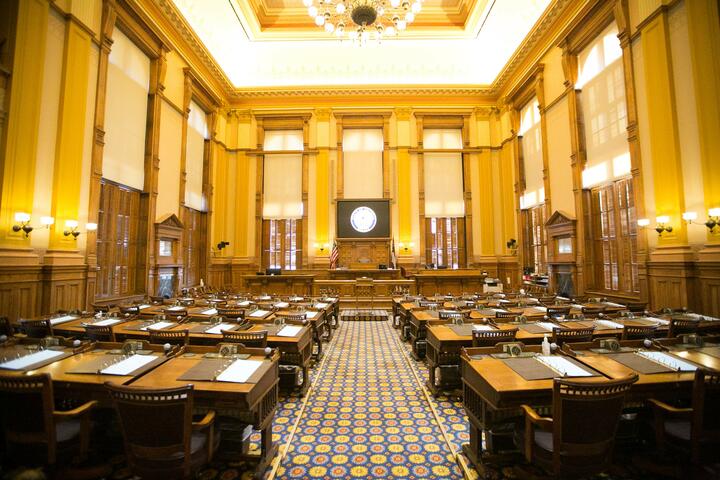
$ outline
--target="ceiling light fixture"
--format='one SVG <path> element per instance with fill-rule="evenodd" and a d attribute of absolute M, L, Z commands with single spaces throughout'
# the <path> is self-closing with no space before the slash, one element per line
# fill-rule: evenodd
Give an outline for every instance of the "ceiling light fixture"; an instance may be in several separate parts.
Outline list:
<path fill-rule="evenodd" d="M 308 13 L 314 20 L 316 25 L 324 28 L 327 33 L 333 33 L 341 39 L 346 38 L 363 44 L 371 39 L 379 41 L 383 37 L 395 36 L 413 22 L 416 16 L 422 9 L 422 0 L 303 0 L 304 5 L 308 8 Z"/>

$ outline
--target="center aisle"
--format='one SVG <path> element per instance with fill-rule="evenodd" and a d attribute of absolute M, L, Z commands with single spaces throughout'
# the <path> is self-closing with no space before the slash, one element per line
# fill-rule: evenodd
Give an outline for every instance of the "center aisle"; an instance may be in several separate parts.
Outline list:
<path fill-rule="evenodd" d="M 380 478 L 411 479 L 424 478 L 461 479 L 462 475 L 405 356 L 394 337 L 397 333 L 388 322 L 381 321 L 342 322 L 309 396 L 307 404 L 276 477 L 288 479 L 313 478 Z"/>

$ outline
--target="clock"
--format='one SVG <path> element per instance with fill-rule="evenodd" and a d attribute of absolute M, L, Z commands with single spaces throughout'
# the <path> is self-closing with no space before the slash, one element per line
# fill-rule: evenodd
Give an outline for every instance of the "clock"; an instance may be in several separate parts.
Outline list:
<path fill-rule="evenodd" d="M 374 211 L 370 208 L 366 206 L 360 206 L 351 213 L 350 222 L 353 229 L 360 233 L 366 233 L 372 231 L 375 227 L 377 223 L 377 217 Z"/>

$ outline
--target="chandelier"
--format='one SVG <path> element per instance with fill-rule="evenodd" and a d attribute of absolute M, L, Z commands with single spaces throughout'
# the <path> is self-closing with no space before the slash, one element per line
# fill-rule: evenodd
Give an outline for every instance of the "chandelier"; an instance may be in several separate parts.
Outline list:
<path fill-rule="evenodd" d="M 340 38 L 348 38 L 356 41 L 365 42 L 370 39 L 380 40 L 381 38 L 393 36 L 406 29 L 415 19 L 415 15 L 422 10 L 422 0 L 303 0 L 304 5 L 308 8 L 308 13 L 314 20 L 316 25 L 324 28 L 327 33 L 333 33 Z"/>

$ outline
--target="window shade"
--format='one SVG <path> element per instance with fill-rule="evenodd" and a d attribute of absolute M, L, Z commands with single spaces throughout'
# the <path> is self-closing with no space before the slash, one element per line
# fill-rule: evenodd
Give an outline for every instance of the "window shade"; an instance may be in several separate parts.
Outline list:
<path fill-rule="evenodd" d="M 580 72 L 578 86 L 582 88 L 580 96 L 585 128 L 586 164 L 583 174 L 583 184 L 586 188 L 609 180 L 627 175 L 630 171 L 630 160 L 626 129 L 627 121 L 626 103 L 622 54 L 616 26 L 612 24 L 594 42 L 581 52 L 579 59 Z"/>
<path fill-rule="evenodd" d="M 265 151 L 303 151 L 303 130 L 265 130 L 264 147 L 263 147 Z"/>
<path fill-rule="evenodd" d="M 344 199 L 367 199 L 383 197 L 383 169 L 382 158 L 384 147 L 383 129 L 344 129 L 343 134 L 343 161 Z"/>
<path fill-rule="evenodd" d="M 185 205 L 191 208 L 202 211 L 206 211 L 205 199 L 203 193 L 203 175 L 205 147 L 205 141 L 208 134 L 206 114 L 199 105 L 191 100 L 189 109 L 186 145 L 186 174 Z"/>
<path fill-rule="evenodd" d="M 463 217 L 464 215 L 463 165 L 461 153 L 424 153 L 425 208 L 425 217 Z"/>
<path fill-rule="evenodd" d="M 462 133 L 462 129 L 423 129 L 423 147 L 426 149 L 463 149 Z"/>
<path fill-rule="evenodd" d="M 263 193 L 263 219 L 300 219 L 303 215 L 302 192 L 302 154 L 266 154 L 264 158 Z"/>
<path fill-rule="evenodd" d="M 534 98 L 521 109 L 521 115 L 520 134 L 522 136 L 523 159 L 525 182 L 525 191 L 520 200 L 522 209 L 529 208 L 538 204 L 544 202 L 543 167 L 542 144 L 540 117 L 538 100 Z"/>
<path fill-rule="evenodd" d="M 107 80 L 107 92 L 105 110 L 105 143 L 103 151 L 103 177 L 123 185 L 142 190 L 144 186 L 144 169 L 147 108 L 150 73 L 150 59 L 126 36 L 116 28 L 113 37 L 113 44 L 109 57 Z"/>

